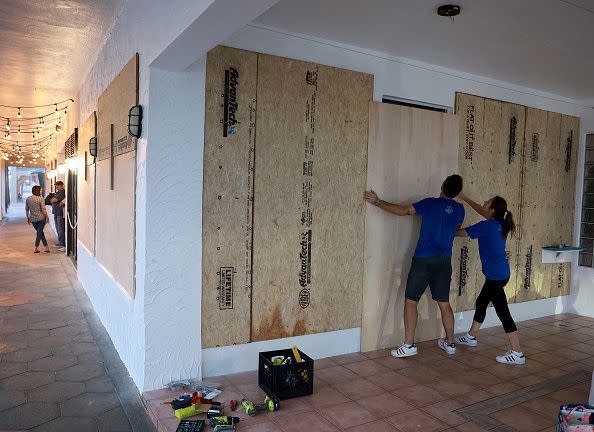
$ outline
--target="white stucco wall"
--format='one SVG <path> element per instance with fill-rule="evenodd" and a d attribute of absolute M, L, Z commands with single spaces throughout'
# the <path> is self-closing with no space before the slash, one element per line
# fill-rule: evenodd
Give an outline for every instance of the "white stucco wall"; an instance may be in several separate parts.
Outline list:
<path fill-rule="evenodd" d="M 146 117 L 150 117 L 149 90 L 150 64 L 174 39 L 212 4 L 215 0 L 172 0 L 165 2 L 154 0 L 128 0 L 121 11 L 105 43 L 82 85 L 77 98 L 80 102 L 79 119 L 86 119 L 97 107 L 98 97 L 127 62 L 136 52 L 140 53 L 140 74 L 139 101 L 144 109 Z M 152 302 L 154 297 L 145 297 L 145 261 L 147 220 L 146 215 L 146 172 L 148 124 L 145 124 L 145 130 L 137 145 L 136 224 L 136 296 L 133 300 L 122 290 L 106 269 L 79 244 L 78 272 L 79 278 L 129 372 L 139 389 L 151 389 L 155 386 L 145 384 L 146 337 L 145 328 L 145 301 Z M 163 334 L 172 330 L 164 322 Z M 170 322 L 176 318 L 172 316 Z"/>

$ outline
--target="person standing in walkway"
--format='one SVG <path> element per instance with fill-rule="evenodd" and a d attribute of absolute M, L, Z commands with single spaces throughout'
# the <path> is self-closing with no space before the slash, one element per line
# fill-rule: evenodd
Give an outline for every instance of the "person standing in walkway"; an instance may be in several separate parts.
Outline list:
<path fill-rule="evenodd" d="M 510 268 L 505 249 L 508 235 L 514 235 L 515 225 L 512 214 L 508 209 L 506 200 L 498 195 L 484 202 L 482 206 L 461 193 L 459 197 L 486 219 L 473 225 L 457 231 L 456 236 L 478 239 L 479 251 L 485 282 L 479 295 L 476 300 L 476 308 L 471 328 L 466 334 L 456 338 L 457 343 L 473 347 L 478 345 L 477 336 L 480 328 L 486 316 L 487 307 L 492 303 L 507 335 L 512 349 L 504 354 L 496 357 L 496 361 L 500 363 L 519 365 L 525 364 L 526 359 L 521 349 L 516 325 L 510 313 L 504 288 L 508 283 L 510 276 Z"/>
<path fill-rule="evenodd" d="M 44 232 L 44 227 L 49 221 L 48 215 L 45 206 L 44 198 L 41 195 L 41 186 L 34 186 L 32 189 L 32 195 L 26 199 L 25 210 L 28 224 L 32 224 L 36 232 L 35 246 L 34 253 L 39 253 L 39 249 L 38 249 L 40 242 L 43 244 L 45 253 L 49 253 L 49 248 Z"/>
<path fill-rule="evenodd" d="M 432 297 L 438 304 L 446 337 L 438 340 L 438 346 L 450 355 L 455 354 L 456 349 L 454 341 L 454 314 L 449 302 L 450 287 L 452 270 L 451 259 L 454 236 L 464 220 L 464 207 L 453 199 L 462 191 L 463 181 L 460 175 L 451 175 L 442 182 L 440 197 L 424 199 L 413 204 L 396 204 L 381 200 L 373 190 L 365 192 L 365 200 L 387 212 L 400 216 L 421 216 L 421 226 L 419 238 L 408 276 L 405 293 L 404 316 L 405 340 L 399 347 L 391 351 L 393 357 L 409 357 L 417 354 L 417 347 L 414 341 L 418 317 L 418 303 L 428 285 L 431 291 Z"/>
<path fill-rule="evenodd" d="M 54 216 L 55 225 L 58 237 L 58 243 L 55 245 L 59 247 L 58 251 L 59 250 L 61 251 L 65 250 L 65 233 L 64 204 L 65 194 L 64 183 L 61 181 L 57 181 L 55 184 L 56 192 L 53 198 L 51 198 L 52 208 L 52 212 Z"/>

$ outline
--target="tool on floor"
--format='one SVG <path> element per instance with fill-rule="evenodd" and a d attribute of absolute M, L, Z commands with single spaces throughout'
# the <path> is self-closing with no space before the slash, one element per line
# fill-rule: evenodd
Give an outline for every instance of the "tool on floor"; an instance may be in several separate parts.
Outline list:
<path fill-rule="evenodd" d="M 203 432 L 205 425 L 205 420 L 181 420 L 175 432 Z"/>
<path fill-rule="evenodd" d="M 229 405 L 232 411 L 235 411 L 237 408 L 239 404 L 237 400 L 230 400 L 229 403 Z"/>
<path fill-rule="evenodd" d="M 175 417 L 179 419 L 183 419 L 197 415 L 202 413 L 203 412 L 198 410 L 192 405 L 188 407 L 175 410 Z"/>
<path fill-rule="evenodd" d="M 274 396 L 266 396 L 263 403 L 257 404 L 247 399 L 243 399 L 241 403 L 244 410 L 250 416 L 255 416 L 257 412 L 267 410 L 272 412 L 276 411 L 280 409 L 280 403 L 279 399 Z"/>
<path fill-rule="evenodd" d="M 208 419 L 211 426 L 211 427 L 222 426 L 233 425 L 239 422 L 241 418 L 237 417 L 223 416 L 219 416 L 217 417 L 213 417 L 209 419 Z"/>
<path fill-rule="evenodd" d="M 224 409 L 223 407 L 218 405 L 216 406 L 211 405 L 209 409 L 207 411 L 207 418 L 222 416 L 223 414 Z"/>
<path fill-rule="evenodd" d="M 236 429 L 234 425 L 219 425 L 215 426 L 213 431 L 216 432 L 235 432 L 236 430 Z"/>

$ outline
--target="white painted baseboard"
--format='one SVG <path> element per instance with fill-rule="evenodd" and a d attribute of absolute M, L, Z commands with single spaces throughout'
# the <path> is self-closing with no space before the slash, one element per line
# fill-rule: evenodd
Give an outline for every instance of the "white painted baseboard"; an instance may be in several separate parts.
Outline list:
<path fill-rule="evenodd" d="M 317 359 L 360 351 L 361 328 L 352 328 L 343 330 L 272 340 L 256 342 L 245 344 L 203 349 L 203 377 L 209 377 L 258 369 L 258 352 L 290 348 L 296 345 L 302 351 L 314 359 Z"/>

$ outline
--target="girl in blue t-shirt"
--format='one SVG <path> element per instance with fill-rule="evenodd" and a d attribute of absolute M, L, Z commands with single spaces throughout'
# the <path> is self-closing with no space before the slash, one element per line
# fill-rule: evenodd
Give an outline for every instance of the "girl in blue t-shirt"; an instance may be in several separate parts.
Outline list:
<path fill-rule="evenodd" d="M 486 315 L 487 307 L 492 303 L 509 339 L 512 349 L 503 355 L 496 357 L 497 362 L 509 364 L 525 364 L 526 359 L 521 349 L 516 325 L 510 313 L 504 288 L 510 279 L 510 269 L 506 254 L 506 239 L 509 234 L 513 234 L 515 227 L 512 213 L 508 210 L 506 201 L 501 196 L 496 196 L 484 202 L 482 206 L 460 193 L 458 196 L 482 216 L 486 219 L 473 225 L 457 231 L 456 236 L 478 239 L 479 251 L 485 282 L 479 295 L 476 300 L 476 308 L 471 329 L 464 335 L 456 338 L 457 343 L 470 346 L 477 346 L 477 335 Z"/>

